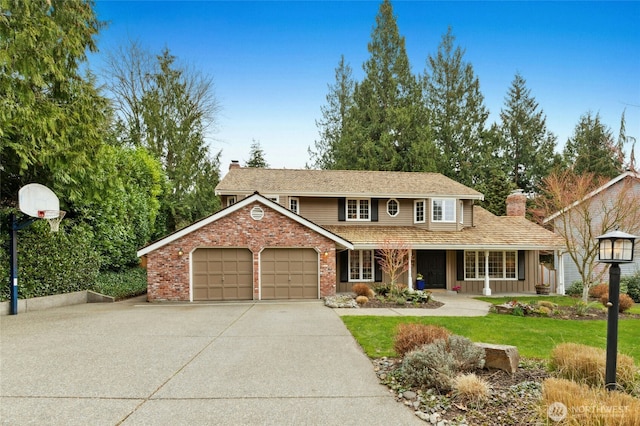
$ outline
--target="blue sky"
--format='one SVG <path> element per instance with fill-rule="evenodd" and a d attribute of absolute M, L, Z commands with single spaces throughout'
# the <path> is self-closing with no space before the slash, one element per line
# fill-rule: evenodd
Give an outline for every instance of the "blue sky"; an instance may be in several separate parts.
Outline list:
<path fill-rule="evenodd" d="M 315 121 L 321 118 L 320 107 L 326 104 L 327 86 L 334 82 L 334 72 L 342 54 L 351 66 L 356 80 L 363 77 L 362 65 L 369 57 L 367 47 L 380 2 L 224 1 L 114 1 L 97 0 L 96 7 L 99 19 L 109 22 L 98 38 L 99 53 L 90 57 L 91 68 L 98 72 L 105 52 L 134 39 L 155 54 L 166 46 L 180 60 L 213 77 L 216 94 L 222 106 L 217 132 L 210 135 L 211 147 L 216 152 L 222 149 L 221 172 L 225 173 L 230 160 L 247 161 L 252 140 L 260 141 L 270 167 L 303 168 L 309 160 L 307 149 L 319 137 Z M 548 129 L 557 135 L 560 150 L 583 114 L 589 111 L 599 114 L 617 138 L 622 113 L 626 107 L 627 135 L 637 138 L 636 159 L 640 160 L 640 2 L 519 2 L 397 1 L 392 3 L 401 35 L 405 37 L 407 50 L 414 73 L 424 74 L 427 56 L 435 54 L 443 34 L 452 26 L 457 45 L 466 50 L 465 60 L 472 64 L 491 114 L 487 124 L 497 121 L 507 92 L 517 71 L 526 79 L 528 87 L 546 116 Z M 625 147 L 628 156 L 631 144 Z"/>

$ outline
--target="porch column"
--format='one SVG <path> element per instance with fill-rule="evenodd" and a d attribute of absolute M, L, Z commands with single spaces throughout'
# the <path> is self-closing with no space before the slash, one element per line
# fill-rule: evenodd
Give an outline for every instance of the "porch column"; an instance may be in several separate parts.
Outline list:
<path fill-rule="evenodd" d="M 485 249 L 485 275 L 484 286 L 482 294 L 485 296 L 489 296 L 492 294 L 489 282 L 489 251 Z"/>
<path fill-rule="evenodd" d="M 413 290 L 412 268 L 412 266 L 413 250 L 409 250 L 408 263 L 408 275 L 407 273 L 408 279 L 407 286 L 409 290 Z"/>
<path fill-rule="evenodd" d="M 556 293 L 564 296 L 565 292 L 564 269 L 564 258 L 563 254 L 561 250 L 555 250 L 554 255 L 556 258 L 556 266 L 557 264 L 556 273 L 557 284 Z"/>

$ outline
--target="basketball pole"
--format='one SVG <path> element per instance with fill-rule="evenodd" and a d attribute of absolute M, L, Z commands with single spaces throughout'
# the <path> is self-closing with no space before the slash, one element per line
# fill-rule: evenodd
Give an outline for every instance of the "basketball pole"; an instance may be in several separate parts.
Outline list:
<path fill-rule="evenodd" d="M 10 302 L 11 300 L 10 309 L 11 307 L 10 315 L 18 315 L 18 253 L 17 249 L 18 231 L 31 225 L 37 218 L 29 218 L 22 221 L 18 222 L 15 214 L 11 214 L 11 265 L 10 288 Z"/>

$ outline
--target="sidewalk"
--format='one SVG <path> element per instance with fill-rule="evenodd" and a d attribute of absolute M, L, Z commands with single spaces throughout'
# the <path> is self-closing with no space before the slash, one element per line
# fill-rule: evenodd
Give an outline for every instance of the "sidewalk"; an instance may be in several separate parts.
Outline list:
<path fill-rule="evenodd" d="M 491 304 L 487 302 L 474 299 L 469 296 L 458 294 L 450 294 L 442 292 L 436 292 L 432 294 L 434 300 L 444 303 L 441 307 L 434 309 L 396 308 L 337 308 L 333 310 L 340 316 L 441 316 L 472 317 L 479 316 L 484 316 L 488 314 Z"/>

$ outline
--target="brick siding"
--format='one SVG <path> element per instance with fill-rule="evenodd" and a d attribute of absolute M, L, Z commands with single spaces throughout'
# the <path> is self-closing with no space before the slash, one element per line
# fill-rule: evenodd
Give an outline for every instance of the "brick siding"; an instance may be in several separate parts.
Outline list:
<path fill-rule="evenodd" d="M 152 252 L 147 255 L 148 287 L 147 297 L 148 301 L 190 301 L 190 278 L 189 261 L 190 255 L 195 249 L 221 247 L 248 248 L 253 254 L 254 287 L 253 289 L 254 299 L 259 299 L 259 253 L 265 248 L 279 247 L 284 248 L 315 248 L 319 253 L 320 297 L 336 294 L 336 260 L 335 243 L 328 238 L 260 203 L 256 202 L 250 204 Z M 253 220 L 249 212 L 257 205 L 264 211 L 264 217 L 260 220 Z M 179 248 L 184 252 L 182 256 L 178 255 Z"/>

